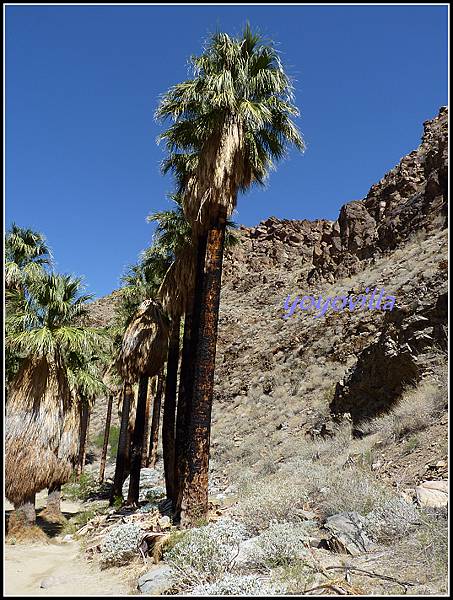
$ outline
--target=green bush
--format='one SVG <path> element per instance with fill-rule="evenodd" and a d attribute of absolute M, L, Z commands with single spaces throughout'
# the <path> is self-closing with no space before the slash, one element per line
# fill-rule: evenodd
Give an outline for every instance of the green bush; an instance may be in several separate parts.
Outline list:
<path fill-rule="evenodd" d="M 111 426 L 109 433 L 109 441 L 108 441 L 110 448 L 108 454 L 110 458 L 116 457 L 118 446 L 120 428 L 116 426 Z M 93 438 L 93 444 L 100 449 L 103 447 L 104 441 L 104 431 Z"/>
<path fill-rule="evenodd" d="M 94 491 L 99 487 L 92 474 L 88 473 L 82 473 L 78 479 L 74 472 L 68 483 L 62 486 L 63 495 L 69 499 L 86 501 Z"/>

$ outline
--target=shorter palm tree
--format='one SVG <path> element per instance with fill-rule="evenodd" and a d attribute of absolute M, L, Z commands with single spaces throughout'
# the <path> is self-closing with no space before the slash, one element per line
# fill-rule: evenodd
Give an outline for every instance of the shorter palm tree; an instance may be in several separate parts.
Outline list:
<path fill-rule="evenodd" d="M 59 459 L 59 450 L 65 431 L 65 425 L 74 406 L 68 375 L 67 360 L 69 354 L 74 353 L 79 356 L 90 355 L 98 348 L 105 345 L 106 337 L 100 330 L 80 325 L 80 317 L 86 313 L 86 301 L 91 297 L 81 294 L 81 279 L 64 275 L 45 274 L 28 283 L 21 303 L 15 300 L 17 311 L 7 315 L 7 327 L 6 346 L 19 355 L 23 362 L 12 382 L 6 410 L 5 463 L 5 495 L 15 505 L 17 521 L 23 524 L 33 524 L 35 520 L 34 497 L 36 492 L 52 486 L 55 481 L 64 482 L 71 475 L 66 462 Z M 11 291 L 13 295 L 23 293 Z"/>

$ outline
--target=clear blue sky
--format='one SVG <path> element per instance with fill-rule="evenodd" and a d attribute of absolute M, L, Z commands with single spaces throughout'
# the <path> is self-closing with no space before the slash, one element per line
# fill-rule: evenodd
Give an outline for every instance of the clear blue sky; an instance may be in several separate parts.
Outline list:
<path fill-rule="evenodd" d="M 144 220 L 151 211 L 170 206 L 165 194 L 172 190 L 171 176 L 162 177 L 158 169 L 164 150 L 154 142 L 160 130 L 152 118 L 160 94 L 173 84 L 188 77 L 187 58 L 200 51 L 207 34 L 217 29 L 238 33 L 247 20 L 277 42 L 285 65 L 296 80 L 296 101 L 301 111 L 299 124 L 308 146 L 304 155 L 294 153 L 273 173 L 265 190 L 257 189 L 240 198 L 235 221 L 252 226 L 271 215 L 295 219 L 336 218 L 342 203 L 364 197 L 370 187 L 420 142 L 423 121 L 435 116 L 440 106 L 447 103 L 447 7 L 436 6 L 87 6 L 7 6 L 6 14 L 6 228 L 13 221 L 43 231 L 52 247 L 59 271 L 85 276 L 87 291 L 101 297 L 119 286 L 119 276 L 151 239 L 153 227 Z"/>

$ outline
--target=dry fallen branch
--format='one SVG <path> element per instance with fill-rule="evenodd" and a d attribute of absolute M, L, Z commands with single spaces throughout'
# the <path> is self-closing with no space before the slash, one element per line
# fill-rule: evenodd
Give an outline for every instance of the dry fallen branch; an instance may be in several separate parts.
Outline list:
<path fill-rule="evenodd" d="M 328 566 L 323 570 L 342 570 L 359 573 L 366 575 L 370 577 L 376 578 L 392 582 L 401 586 L 407 592 L 407 587 L 416 585 L 416 582 L 409 582 L 401 581 L 393 577 L 380 574 L 369 571 L 355 567 L 347 566 L 349 567 L 341 566 Z"/>

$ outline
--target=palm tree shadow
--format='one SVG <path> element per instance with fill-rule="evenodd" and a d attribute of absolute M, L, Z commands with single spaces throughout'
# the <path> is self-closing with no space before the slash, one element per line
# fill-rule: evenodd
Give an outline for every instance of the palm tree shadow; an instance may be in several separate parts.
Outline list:
<path fill-rule="evenodd" d="M 59 535 L 60 535 L 66 523 L 50 521 L 41 517 L 38 513 L 36 520 L 36 525 L 50 538 L 54 538 Z M 67 521 L 75 516 L 79 513 L 66 512 L 62 512 L 63 516 L 65 517 Z"/>
<path fill-rule="evenodd" d="M 41 517 L 40 514 L 37 514 L 36 521 L 36 526 L 40 528 L 46 535 L 48 537 L 52 539 L 61 534 L 62 531 L 66 523 L 48 521 L 48 520 Z M 5 532 L 8 533 L 8 525 L 9 519 L 14 512 L 14 510 L 5 510 Z M 68 520 L 74 517 L 80 513 L 67 512 L 63 512 L 63 516 Z"/>

